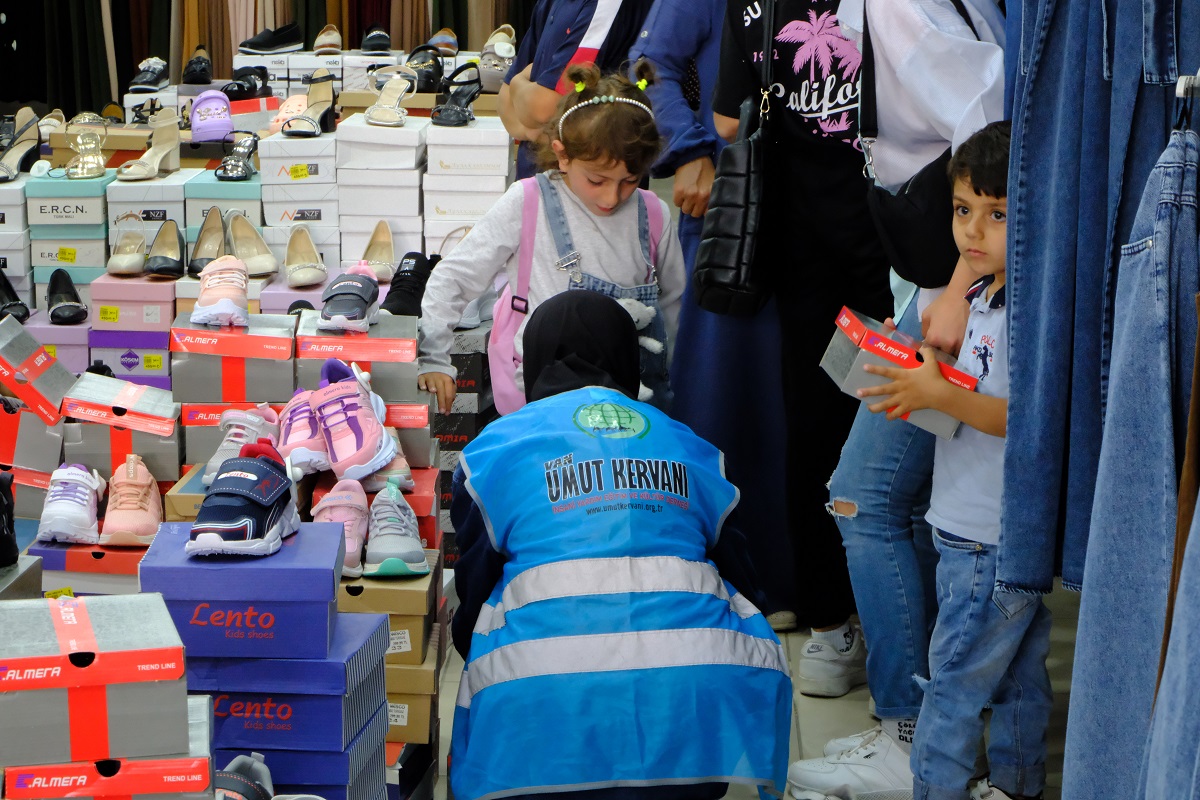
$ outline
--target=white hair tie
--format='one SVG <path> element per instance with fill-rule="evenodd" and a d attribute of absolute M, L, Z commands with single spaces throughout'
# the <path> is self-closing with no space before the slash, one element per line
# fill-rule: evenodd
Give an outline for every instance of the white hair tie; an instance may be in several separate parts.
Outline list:
<path fill-rule="evenodd" d="M 559 120 L 557 126 L 558 140 L 562 140 L 563 123 L 574 112 L 584 107 L 609 103 L 623 103 L 635 106 L 644 110 L 653 120 L 654 116 L 651 108 L 642 102 L 629 98 L 611 95 L 595 96 L 587 101 L 578 103 L 566 111 Z"/>

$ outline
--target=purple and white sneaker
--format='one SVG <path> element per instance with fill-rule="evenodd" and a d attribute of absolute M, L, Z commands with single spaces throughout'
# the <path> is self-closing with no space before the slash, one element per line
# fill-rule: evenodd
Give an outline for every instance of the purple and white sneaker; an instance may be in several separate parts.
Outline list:
<path fill-rule="evenodd" d="M 49 488 L 36 536 L 39 541 L 54 541 L 83 544 L 97 544 L 99 540 L 97 509 L 105 488 L 105 483 L 94 469 L 90 472 L 81 464 L 63 465 L 52 473 Z"/>

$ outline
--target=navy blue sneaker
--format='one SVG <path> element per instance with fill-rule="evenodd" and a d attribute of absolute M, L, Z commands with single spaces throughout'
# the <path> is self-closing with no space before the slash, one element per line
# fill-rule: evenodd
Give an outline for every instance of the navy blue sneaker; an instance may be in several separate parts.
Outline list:
<path fill-rule="evenodd" d="M 238 457 L 225 460 L 208 490 L 184 550 L 191 555 L 242 555 L 265 556 L 280 550 L 282 539 L 295 533 L 300 524 L 292 487 L 291 470 L 269 439 L 259 439 L 257 443 L 248 443 L 243 446 Z"/>

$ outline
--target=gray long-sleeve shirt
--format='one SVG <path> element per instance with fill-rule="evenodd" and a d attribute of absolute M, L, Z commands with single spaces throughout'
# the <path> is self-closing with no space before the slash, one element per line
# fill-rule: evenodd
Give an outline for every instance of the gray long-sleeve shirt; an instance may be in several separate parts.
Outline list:
<path fill-rule="evenodd" d="M 440 372 L 457 377 L 449 356 L 454 329 L 468 303 L 481 295 L 503 273 L 514 287 L 517 283 L 524 194 L 522 184 L 515 182 L 486 215 L 432 272 L 422 302 L 419 373 Z M 639 244 L 636 194 L 607 216 L 593 215 L 556 175 L 553 182 L 562 199 L 573 243 L 581 255 L 580 270 L 627 288 L 646 283 L 648 269 Z M 657 248 L 657 266 L 660 291 L 659 304 L 665 320 L 669 342 L 674 340 L 686 275 L 680 247 L 667 205 L 662 200 L 664 227 Z M 569 289 L 569 272 L 555 268 L 558 256 L 543 205 L 540 201 L 528 298 L 530 315 L 543 300 Z M 519 359 L 522 355 L 522 336 L 527 315 L 516 335 L 515 349 Z M 523 389 L 523 377 L 518 367 L 517 386 Z"/>

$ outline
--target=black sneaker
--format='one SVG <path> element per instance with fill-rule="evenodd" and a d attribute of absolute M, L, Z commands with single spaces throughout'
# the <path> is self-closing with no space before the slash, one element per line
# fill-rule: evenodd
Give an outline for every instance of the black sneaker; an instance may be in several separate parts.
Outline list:
<path fill-rule="evenodd" d="M 388 293 L 381 305 L 382 309 L 389 311 L 392 315 L 419 317 L 425 287 L 433 267 L 424 254 L 417 252 L 408 252 L 402 259 L 392 279 Z"/>
<path fill-rule="evenodd" d="M 12 490 L 13 476 L 11 472 L 0 472 L 0 569 L 11 566 L 17 562 L 19 554 L 14 525 L 14 502 Z"/>
<path fill-rule="evenodd" d="M 10 316 L 22 324 L 28 319 L 30 311 L 26 302 L 20 298 L 5 272 L 0 270 L 0 319 Z"/>
<path fill-rule="evenodd" d="M 240 43 L 239 48 L 240 53 L 257 54 L 269 54 L 298 51 L 303 48 L 303 34 L 299 26 L 295 23 L 290 23 L 274 30 L 266 29 L 253 37 Z"/>
<path fill-rule="evenodd" d="M 200 44 L 196 49 L 192 57 L 185 66 L 181 81 L 185 84 L 200 85 L 206 85 L 212 83 L 212 64 L 204 44 Z"/>
<path fill-rule="evenodd" d="M 365 53 L 371 53 L 386 52 L 391 50 L 391 43 L 390 36 L 385 28 L 381 25 L 376 24 L 369 27 L 362 39 L 360 49 Z"/>
<path fill-rule="evenodd" d="M 86 322 L 88 318 L 88 306 L 84 304 L 67 270 L 59 268 L 54 270 L 50 277 L 47 289 L 47 305 L 50 322 L 56 325 L 76 325 Z"/>
<path fill-rule="evenodd" d="M 150 57 L 139 64 L 140 72 L 130 81 L 129 92 L 136 93 L 155 92 L 165 88 L 168 84 L 167 65 L 163 59 L 156 57 Z"/>

